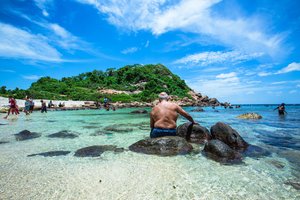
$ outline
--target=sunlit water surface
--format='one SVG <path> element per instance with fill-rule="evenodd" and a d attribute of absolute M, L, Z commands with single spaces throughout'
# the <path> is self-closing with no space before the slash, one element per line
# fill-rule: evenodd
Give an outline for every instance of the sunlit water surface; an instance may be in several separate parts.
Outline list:
<path fill-rule="evenodd" d="M 12 117 L 8 120 L 0 119 L 0 129 L 0 184 L 0 199 L 163 199 L 300 199 L 300 192 L 286 182 L 300 182 L 300 106 L 287 106 L 288 115 L 281 117 L 272 109 L 276 106 L 248 105 L 238 109 L 210 108 L 204 108 L 206 112 L 190 112 L 197 122 L 209 129 L 213 125 L 219 121 L 227 123 L 237 130 L 247 142 L 265 148 L 271 152 L 270 156 L 258 158 L 244 157 L 243 164 L 235 165 L 223 165 L 205 157 L 201 153 L 182 156 L 164 157 L 134 153 L 128 150 L 128 146 L 139 140 L 149 137 L 149 114 L 130 114 L 133 109 L 122 109 L 115 111 L 93 110 L 50 112 L 46 114 L 36 112 L 29 116 L 22 114 L 18 118 Z M 74 152 L 79 149 L 94 145 L 115 145 L 126 149 L 123 153 L 105 152 L 99 157 L 75 157 Z M 41 137 L 23 141 L 16 141 L 14 134 L 26 129 L 32 132 L 42 133 Z M 27 157 L 27 155 L 57 150 L 71 151 L 69 155 L 48 157 L 39 156 Z M 68 130 L 80 137 L 72 139 L 64 138 L 50 138 L 46 136 L 64 130 Z M 236 119 L 238 115 L 248 112 L 256 112 L 264 117 L 260 120 L 246 120 Z M 134 129 L 128 132 L 120 132 L 104 131 L 105 127 L 111 125 L 123 129 Z M 186 119 L 180 118 L 178 125 L 184 123 Z M 189 107 L 187 112 L 195 108 Z M 201 150 L 204 145 L 200 145 Z"/>

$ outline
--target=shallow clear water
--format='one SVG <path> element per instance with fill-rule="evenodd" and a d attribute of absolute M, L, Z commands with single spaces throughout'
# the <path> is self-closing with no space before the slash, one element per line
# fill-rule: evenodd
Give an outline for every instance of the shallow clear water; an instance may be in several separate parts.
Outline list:
<path fill-rule="evenodd" d="M 115 111 L 93 110 L 50 112 L 43 114 L 36 112 L 29 116 L 22 115 L 17 118 L 12 117 L 8 120 L 0 119 L 0 129 L 0 142 L 9 142 L 0 144 L 0 199 L 300 199 L 300 192 L 285 182 L 289 181 L 300 182 L 300 106 L 287 106 L 288 115 L 281 117 L 272 109 L 276 106 L 248 105 L 238 109 L 210 108 L 204 108 L 206 112 L 189 112 L 203 126 L 209 128 L 217 122 L 221 121 L 229 124 L 241 134 L 247 142 L 269 150 L 272 154 L 267 157 L 256 158 L 246 157 L 243 164 L 235 165 L 222 165 L 199 154 L 193 154 L 184 156 L 164 157 L 140 154 L 128 151 L 120 153 L 104 152 L 100 157 L 92 158 L 75 157 L 74 154 L 77 149 L 93 145 L 114 145 L 127 149 L 132 144 L 149 136 L 149 114 L 129 114 L 133 109 L 122 109 Z M 38 138 L 22 141 L 16 141 L 14 134 L 26 129 L 43 135 Z M 40 156 L 27 157 L 27 155 L 58 150 L 71 151 L 71 153 L 65 156 L 46 157 Z M 46 136 L 64 130 L 68 130 L 80 136 L 74 139 L 50 138 Z M 260 120 L 246 120 L 236 119 L 238 115 L 248 112 L 256 112 L 264 117 Z M 109 124 L 129 132 L 121 132 L 103 131 Z M 180 118 L 178 125 L 184 123 L 186 119 Z M 202 149 L 204 145 L 195 145 Z M 195 108 L 185 108 L 189 111 Z"/>

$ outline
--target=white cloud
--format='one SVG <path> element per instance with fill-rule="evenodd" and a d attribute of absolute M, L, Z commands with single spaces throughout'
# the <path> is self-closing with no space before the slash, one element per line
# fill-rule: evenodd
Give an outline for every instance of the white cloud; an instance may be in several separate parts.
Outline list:
<path fill-rule="evenodd" d="M 143 0 L 139 1 L 133 0 L 105 0 L 101 1 L 93 0 L 78 0 L 76 1 L 94 6 L 99 11 L 107 15 L 107 20 L 112 24 L 118 27 L 133 31 L 148 30 L 157 35 L 176 30 L 198 34 L 203 37 L 206 37 L 215 43 L 224 45 L 233 49 L 243 49 L 243 51 L 250 53 L 261 52 L 274 57 L 285 51 L 282 44 L 285 34 L 270 34 L 267 22 L 259 16 L 246 16 L 230 17 L 221 16 L 213 10 L 213 6 L 222 1 L 220 0 L 180 0 L 176 1 L 160 0 Z"/>
<path fill-rule="evenodd" d="M 136 52 L 137 50 L 138 52 L 138 48 L 136 47 L 132 47 L 125 49 L 120 52 L 123 54 L 131 54 Z"/>
<path fill-rule="evenodd" d="M 0 71 L 2 72 L 11 73 L 15 73 L 17 71 L 6 69 L 1 69 Z"/>
<path fill-rule="evenodd" d="M 272 75 L 274 73 L 268 72 L 260 72 L 259 71 L 258 76 L 263 77 Z"/>
<path fill-rule="evenodd" d="M 288 66 L 282 69 L 277 72 L 276 73 L 276 74 L 280 74 L 296 71 L 300 71 L 300 63 L 292 62 L 294 63 L 289 64 Z"/>
<path fill-rule="evenodd" d="M 232 73 L 225 73 L 227 74 L 224 73 L 217 75 L 216 78 L 223 79 L 232 78 L 237 76 L 238 75 L 234 72 L 230 72 Z"/>
<path fill-rule="evenodd" d="M 24 79 L 31 80 L 37 80 L 41 78 L 43 76 L 33 75 L 24 75 L 22 76 Z"/>
<path fill-rule="evenodd" d="M 222 71 L 228 69 L 227 67 L 212 67 L 208 68 L 201 70 L 203 72 L 215 72 Z"/>
<path fill-rule="evenodd" d="M 49 15 L 48 10 L 47 12 L 48 7 L 52 4 L 53 0 L 34 0 L 35 3 L 37 7 L 41 9 L 43 16 L 48 17 Z"/>
<path fill-rule="evenodd" d="M 248 54 L 236 51 L 224 52 L 219 51 L 215 52 L 204 52 L 186 56 L 182 58 L 175 61 L 174 63 L 177 64 L 188 64 L 205 66 L 213 64 L 224 63 L 235 63 L 242 62 L 256 58 L 262 56 L 262 53 L 254 53 Z"/>
<path fill-rule="evenodd" d="M 291 90 L 290 89 L 289 94 L 292 94 L 297 93 L 297 90 Z"/>
<path fill-rule="evenodd" d="M 28 59 L 44 61 L 58 62 L 62 62 L 61 55 L 58 51 L 49 44 L 49 40 L 45 36 L 38 34 L 33 34 L 25 30 L 6 24 L 0 22 L 0 57 L 7 58 Z"/>
<path fill-rule="evenodd" d="M 300 84 L 297 84 L 296 87 L 300 88 Z"/>
<path fill-rule="evenodd" d="M 277 82 L 273 82 L 270 84 L 275 85 L 279 85 L 287 83 L 287 81 L 279 81 Z"/>

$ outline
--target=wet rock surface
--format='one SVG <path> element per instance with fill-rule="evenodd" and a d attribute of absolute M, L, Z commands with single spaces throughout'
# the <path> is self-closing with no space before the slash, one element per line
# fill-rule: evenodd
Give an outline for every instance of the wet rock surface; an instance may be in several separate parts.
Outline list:
<path fill-rule="evenodd" d="M 8 141 L 0 141 L 0 144 L 4 144 L 9 143 Z"/>
<path fill-rule="evenodd" d="M 224 163 L 235 162 L 239 161 L 242 159 L 241 155 L 237 152 L 235 151 L 226 144 L 223 142 L 219 140 L 211 140 L 206 143 L 204 148 L 203 151 L 206 156 L 218 162 Z"/>
<path fill-rule="evenodd" d="M 79 157 L 97 157 L 101 156 L 101 154 L 107 151 L 111 151 L 117 153 L 123 152 L 124 150 L 124 148 L 118 148 L 117 146 L 113 145 L 93 145 L 95 146 L 91 146 L 83 148 L 80 149 L 75 152 L 74 156 Z"/>
<path fill-rule="evenodd" d="M 190 144 L 184 139 L 180 137 L 174 136 L 167 136 L 169 137 L 152 138 L 141 140 L 129 146 L 129 150 L 139 153 L 166 156 L 170 156 L 181 155 L 185 154 L 190 153 L 193 149 L 192 145 Z"/>
<path fill-rule="evenodd" d="M 20 132 L 17 134 L 13 134 L 15 135 L 15 139 L 18 141 L 20 141 L 32 139 L 40 137 L 42 135 L 39 133 L 31 132 L 27 130 L 24 130 Z"/>
<path fill-rule="evenodd" d="M 200 144 L 204 144 L 206 141 L 211 139 L 211 136 L 208 129 L 199 125 L 194 124 L 192 128 L 192 131 L 189 139 L 187 140 L 190 142 Z M 187 122 L 177 127 L 176 134 L 177 136 L 182 137 L 186 139 L 187 139 L 188 128 L 191 123 L 189 122 Z"/>
<path fill-rule="evenodd" d="M 248 145 L 235 129 L 232 128 L 228 125 L 224 123 L 220 122 L 219 122 L 210 128 L 211 132 L 212 139 L 217 139 L 225 143 L 230 147 L 233 149 L 237 149 L 237 150 L 241 149 L 245 149 L 249 146 Z"/>
<path fill-rule="evenodd" d="M 244 119 L 262 119 L 262 116 L 256 113 L 247 113 L 237 116 L 237 118 Z"/>
<path fill-rule="evenodd" d="M 48 151 L 50 152 L 45 152 L 41 153 L 33 154 L 28 155 L 27 157 L 40 156 L 48 157 L 61 156 L 67 155 L 71 152 L 69 151 Z"/>
<path fill-rule="evenodd" d="M 71 131 L 65 130 L 61 131 L 60 131 L 56 133 L 48 135 L 48 137 L 53 138 L 63 138 L 72 139 L 77 137 L 79 136 L 75 134 L 70 132 Z"/>

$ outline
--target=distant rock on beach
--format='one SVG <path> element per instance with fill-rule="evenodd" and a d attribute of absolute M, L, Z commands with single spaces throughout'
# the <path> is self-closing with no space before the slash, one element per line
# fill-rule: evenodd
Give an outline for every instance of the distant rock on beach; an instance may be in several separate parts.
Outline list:
<path fill-rule="evenodd" d="M 256 113 L 247 113 L 237 116 L 237 118 L 244 119 L 262 119 L 262 116 Z"/>

